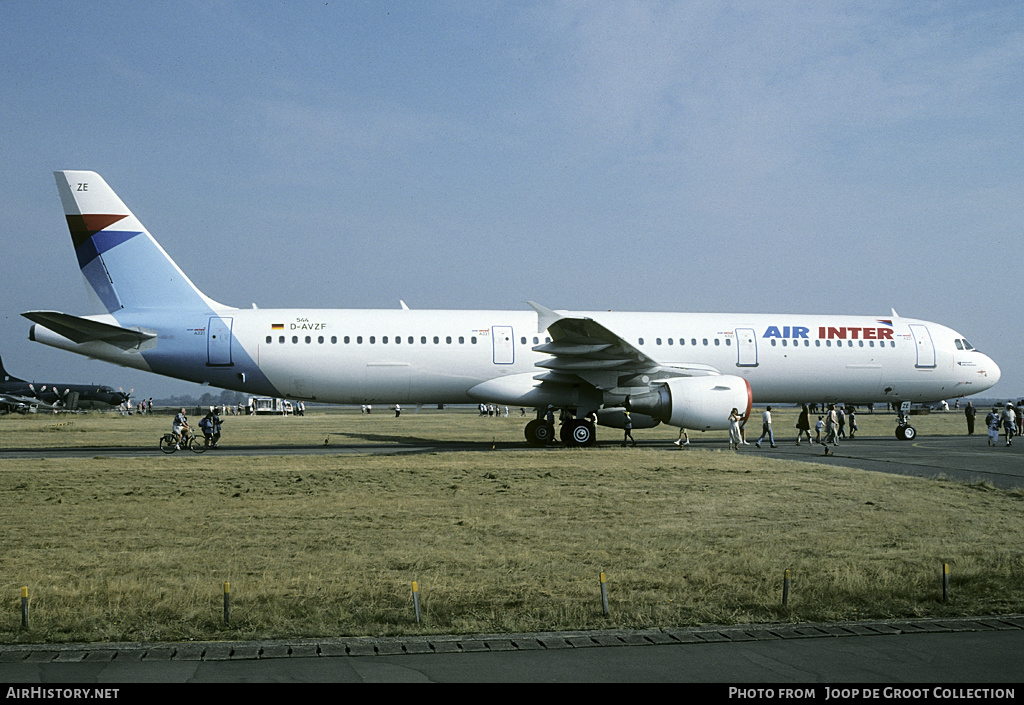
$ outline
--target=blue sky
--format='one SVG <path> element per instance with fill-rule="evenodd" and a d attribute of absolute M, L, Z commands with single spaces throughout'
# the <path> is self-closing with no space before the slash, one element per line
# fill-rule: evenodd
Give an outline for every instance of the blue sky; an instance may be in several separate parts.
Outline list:
<path fill-rule="evenodd" d="M 992 396 L 1024 397 L 1024 373 L 1020 371 L 1024 184 L 1024 5 L 1018 2 L 519 2 L 40 2 L 0 2 L 0 161 L 6 185 L 0 193 L 5 293 L 0 315 L 0 354 L 10 373 L 39 380 L 102 381 L 150 396 L 200 391 L 198 387 L 93 361 L 29 342 L 22 311 L 46 307 L 82 315 L 99 311 L 81 283 L 51 171 L 86 168 L 100 173 L 198 286 L 214 299 L 237 306 L 397 307 L 525 309 L 529 298 L 552 308 L 806 313 L 899 314 L 948 324 L 996 359 L 1004 373 Z"/>

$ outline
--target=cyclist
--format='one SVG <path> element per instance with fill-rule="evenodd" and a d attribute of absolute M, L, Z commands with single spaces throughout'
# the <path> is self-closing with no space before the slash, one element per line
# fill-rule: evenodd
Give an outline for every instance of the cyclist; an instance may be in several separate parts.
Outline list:
<path fill-rule="evenodd" d="M 184 407 L 175 417 L 172 426 L 172 434 L 175 439 L 175 448 L 180 450 L 180 444 L 183 439 L 184 432 L 190 429 Z"/>

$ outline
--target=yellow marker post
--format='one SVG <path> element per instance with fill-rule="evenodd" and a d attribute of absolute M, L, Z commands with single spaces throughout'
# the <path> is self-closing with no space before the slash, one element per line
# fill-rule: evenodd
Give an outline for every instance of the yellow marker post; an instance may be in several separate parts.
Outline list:
<path fill-rule="evenodd" d="M 607 586 L 606 588 L 607 581 L 605 572 L 601 570 L 600 577 L 600 585 L 602 601 L 603 613 L 606 617 L 610 613 L 607 594 Z"/>
<path fill-rule="evenodd" d="M 224 601 L 223 612 L 225 625 L 229 624 L 230 618 L 230 582 L 225 582 L 223 587 L 224 595 Z"/>
<path fill-rule="evenodd" d="M 415 617 L 417 624 L 421 624 L 421 617 L 419 600 L 418 583 L 417 581 L 412 581 L 412 586 L 414 606 Z"/>
<path fill-rule="evenodd" d="M 21 586 L 21 602 L 22 622 L 22 626 L 24 629 L 28 629 L 28 590 L 27 586 Z"/>
<path fill-rule="evenodd" d="M 782 602 L 783 606 L 788 606 L 788 602 L 790 587 L 790 569 L 786 569 L 784 572 L 784 580 Z"/>
<path fill-rule="evenodd" d="M 949 596 L 949 567 L 948 563 L 944 563 L 943 566 L 942 598 L 943 603 L 947 601 Z"/>

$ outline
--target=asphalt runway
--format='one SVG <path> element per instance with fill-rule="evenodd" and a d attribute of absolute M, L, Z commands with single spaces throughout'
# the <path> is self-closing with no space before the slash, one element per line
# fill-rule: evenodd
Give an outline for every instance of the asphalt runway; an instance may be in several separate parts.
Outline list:
<path fill-rule="evenodd" d="M 923 477 L 940 477 L 963 482 L 988 482 L 997 487 L 1007 489 L 1024 488 L 1024 438 L 1019 438 L 1016 445 L 1007 446 L 1001 436 L 998 446 L 989 446 L 986 435 L 919 437 L 913 441 L 897 441 L 894 436 L 845 439 L 836 447 L 829 446 L 830 456 L 824 456 L 824 447 L 818 444 L 796 446 L 794 441 L 777 439 L 777 447 L 773 449 L 765 442 L 759 450 L 752 442 L 737 451 L 777 458 L 851 467 L 863 470 Z M 326 454 L 482 452 L 514 452 L 534 449 L 523 443 L 510 444 L 431 442 L 427 441 L 412 443 L 397 435 L 393 441 L 383 434 L 374 443 L 360 442 L 345 434 L 333 434 L 324 445 L 302 446 L 280 446 L 270 445 L 232 446 L 228 439 L 221 448 L 207 450 L 207 456 L 220 455 L 303 455 Z M 80 458 L 103 457 L 119 458 L 157 456 L 162 455 L 157 448 L 102 447 L 80 448 L 55 447 L 28 449 L 0 449 L 0 458 Z M 704 440 L 699 433 L 692 433 L 690 447 L 679 449 L 668 440 L 637 440 L 640 448 L 662 448 L 683 453 L 691 449 L 724 449 L 728 444 L 720 439 Z M 605 431 L 599 445 L 619 445 L 609 438 L 613 431 Z"/>
<path fill-rule="evenodd" d="M 474 636 L 444 636 L 217 643 L 0 646 L 0 680 L 6 688 L 60 683 L 126 685 L 125 695 L 153 692 L 133 690 L 131 684 L 202 683 L 623 683 L 662 682 L 774 684 L 811 684 L 800 698 L 826 699 L 827 684 L 878 684 L 880 693 L 885 684 L 971 684 L 972 691 L 982 684 L 1008 684 L 1013 691 L 1024 666 L 1024 616 L 982 619 L 915 620 L 840 624 L 759 625 L 681 629 Z M 981 696 L 928 685 L 925 700 Z M 764 699 L 788 700 L 782 687 Z M 724 684 L 716 694 L 730 697 Z"/>
<path fill-rule="evenodd" d="M 323 641 L 174 644 L 0 646 L 0 682 L 14 684 L 220 682 L 224 683 L 421 682 L 686 682 L 725 683 L 1015 683 L 1024 671 L 1024 615 L 981 618 L 870 623 L 731 627 L 629 632 L 330 640 Z M 999 488 L 1024 488 L 1023 439 L 1017 445 L 989 447 L 986 436 L 923 436 L 908 442 L 889 437 L 864 437 L 843 441 L 825 457 L 823 446 L 777 441 L 777 448 L 745 446 L 737 452 L 914 476 L 989 483 Z M 355 442 L 348 437 L 334 439 L 322 446 L 230 446 L 208 451 L 208 455 L 283 455 L 450 452 L 458 451 L 519 452 L 526 444 L 433 443 Z M 156 448 L 0 449 L 0 458 L 160 457 Z M 691 447 L 678 449 L 668 441 L 639 440 L 640 446 L 687 453 L 692 449 L 721 449 L 725 443 L 693 436 Z M 818 686 L 813 697 L 825 699 L 824 687 Z M 606 437 L 600 444 L 618 445 Z"/>

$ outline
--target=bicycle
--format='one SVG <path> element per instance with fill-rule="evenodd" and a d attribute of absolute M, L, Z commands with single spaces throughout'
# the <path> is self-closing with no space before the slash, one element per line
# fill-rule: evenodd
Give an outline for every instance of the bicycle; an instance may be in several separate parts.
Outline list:
<path fill-rule="evenodd" d="M 206 438 L 197 436 L 189 429 L 183 432 L 180 441 L 175 438 L 174 434 L 170 433 L 166 433 L 160 438 L 159 445 L 160 450 L 166 454 L 171 454 L 180 448 L 189 448 L 192 452 L 202 454 L 208 447 Z"/>

